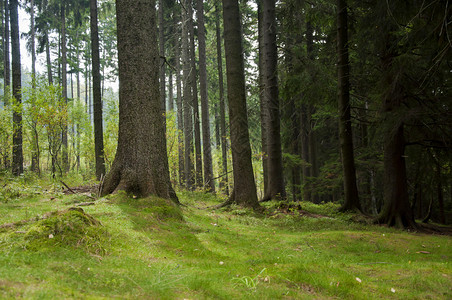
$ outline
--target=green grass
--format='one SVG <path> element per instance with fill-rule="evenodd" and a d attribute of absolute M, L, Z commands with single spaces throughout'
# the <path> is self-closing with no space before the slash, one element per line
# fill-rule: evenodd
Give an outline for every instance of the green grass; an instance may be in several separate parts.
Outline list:
<path fill-rule="evenodd" d="M 276 212 L 276 203 L 266 203 L 266 213 L 260 214 L 238 207 L 215 210 L 208 207 L 223 201 L 208 194 L 183 192 L 179 193 L 180 201 L 186 205 L 180 208 L 165 200 L 155 198 L 133 199 L 122 193 L 97 200 L 96 205 L 83 207 L 84 212 L 68 210 L 74 203 L 92 200 L 80 195 L 63 195 L 50 182 L 31 183 L 23 179 L 5 181 L 8 188 L 0 200 L 0 224 L 29 220 L 26 224 L 0 229 L 0 299 L 26 299 L 112 299 L 328 299 L 452 299 L 452 237 L 407 232 L 351 222 L 353 216 L 336 213 L 334 205 L 299 204 L 303 210 L 309 212 L 301 215 L 296 209 L 288 209 L 285 214 Z M 48 212 L 47 219 L 34 221 Z"/>

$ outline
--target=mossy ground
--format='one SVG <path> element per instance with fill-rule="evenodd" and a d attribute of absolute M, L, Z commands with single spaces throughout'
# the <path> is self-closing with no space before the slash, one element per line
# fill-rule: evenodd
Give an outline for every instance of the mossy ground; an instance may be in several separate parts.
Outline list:
<path fill-rule="evenodd" d="M 110 196 L 97 200 L 95 205 L 83 207 L 84 213 L 68 209 L 81 202 L 90 200 L 78 195 L 65 195 L 43 184 L 0 202 L 0 224 L 31 220 L 24 224 L 0 229 L 0 298 L 89 299 L 293 299 L 331 298 L 342 299 L 452 299 L 452 237 L 400 231 L 383 227 L 360 224 L 350 221 L 352 216 L 336 213 L 336 205 L 317 205 L 303 203 L 292 206 L 279 207 L 276 203 L 266 203 L 267 210 L 262 214 L 238 207 L 215 210 L 210 207 L 223 201 L 208 194 L 179 192 L 180 201 L 187 206 L 179 207 L 165 200 L 156 198 L 133 199 L 124 194 Z M 33 221 L 44 214 L 48 218 Z"/>

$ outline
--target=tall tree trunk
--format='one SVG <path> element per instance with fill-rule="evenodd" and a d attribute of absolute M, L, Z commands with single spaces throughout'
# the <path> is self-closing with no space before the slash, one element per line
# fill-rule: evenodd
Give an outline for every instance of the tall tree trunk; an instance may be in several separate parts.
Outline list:
<path fill-rule="evenodd" d="M 170 67 L 169 69 L 168 76 L 168 109 L 169 111 L 173 111 L 174 109 L 174 102 L 173 83 L 173 71 Z"/>
<path fill-rule="evenodd" d="M 338 62 L 337 66 L 338 78 L 338 99 L 339 121 L 339 136 L 340 140 L 344 187 L 344 193 L 345 199 L 344 203 L 340 209 L 341 211 L 354 210 L 362 211 L 358 195 L 356 180 L 356 173 L 354 159 L 350 105 L 350 86 L 349 79 L 350 73 L 348 49 L 348 21 L 346 0 L 337 0 L 337 40 Z"/>
<path fill-rule="evenodd" d="M 219 98 L 220 120 L 221 147 L 222 157 L 222 167 L 223 175 L 220 180 L 220 189 L 224 190 L 225 194 L 229 195 L 228 169 L 227 156 L 227 140 L 226 121 L 225 104 L 224 89 L 223 70 L 222 47 L 222 40 L 220 30 L 220 9 L 219 4 L 220 0 L 215 1 L 215 15 L 216 19 L 215 21 L 216 31 L 217 61 L 219 84 Z"/>
<path fill-rule="evenodd" d="M 4 9 L 5 13 L 4 40 L 4 87 L 5 101 L 5 105 L 8 105 L 9 95 L 11 95 L 11 91 L 10 87 L 11 83 L 11 72 L 10 65 L 11 67 L 10 56 L 10 25 L 9 8 L 9 4 L 8 0 L 4 0 L 5 5 Z"/>
<path fill-rule="evenodd" d="M 34 5 L 34 0 L 30 0 L 30 23 L 31 41 L 30 45 L 31 47 L 32 69 L 32 102 L 35 98 L 36 82 L 36 67 L 35 32 L 35 28 Z M 34 117 L 31 121 L 32 130 L 31 147 L 32 155 L 31 170 L 39 174 L 40 173 L 39 162 L 40 151 L 39 150 L 39 140 L 37 128 L 37 121 Z"/>
<path fill-rule="evenodd" d="M 95 149 L 96 176 L 99 181 L 104 174 L 105 176 L 105 168 L 104 150 L 103 135 L 102 101 L 101 90 L 100 60 L 98 29 L 97 8 L 97 0 L 90 0 L 90 20 L 91 42 L 91 56 L 93 84 L 93 94 L 94 116 L 94 127 Z"/>
<path fill-rule="evenodd" d="M 48 82 L 51 86 L 53 83 L 53 81 L 52 66 L 50 52 L 49 37 L 47 31 L 46 29 L 44 34 L 45 36 L 45 42 L 47 69 Z"/>
<path fill-rule="evenodd" d="M 183 9 L 188 6 L 188 0 L 183 0 L 184 3 L 182 11 L 182 52 L 183 74 L 183 103 L 184 125 L 184 160 L 185 182 L 186 188 L 190 190 L 194 188 L 194 171 L 193 156 L 194 152 L 193 139 L 193 116 L 192 109 L 193 111 L 192 90 L 192 77 L 190 74 L 191 67 L 190 63 L 189 46 L 188 20 L 189 18 L 187 9 Z"/>
<path fill-rule="evenodd" d="M 264 101 L 267 105 L 268 118 L 267 129 L 268 172 L 268 192 L 264 197 L 265 199 L 280 198 L 286 198 L 284 182 L 281 145 L 280 124 L 279 91 L 277 73 L 277 64 L 278 60 L 276 38 L 276 17 L 275 0 L 263 0 L 262 12 L 263 20 L 263 66 L 263 75 Z"/>
<path fill-rule="evenodd" d="M 225 41 L 226 66 L 227 74 L 230 123 L 231 143 L 233 166 L 234 188 L 228 202 L 234 202 L 238 204 L 255 208 L 259 207 L 256 190 L 251 158 L 251 150 L 249 138 L 247 112 L 244 69 L 244 64 L 241 27 L 238 0 L 223 0 L 224 37 Z"/>
<path fill-rule="evenodd" d="M 66 22 L 65 7 L 64 3 L 61 3 L 61 37 L 61 76 L 62 96 L 66 105 L 67 105 L 67 58 L 66 35 Z M 63 147 L 62 158 L 63 168 L 65 172 L 68 172 L 70 167 L 69 165 L 68 146 L 68 130 L 67 125 L 63 127 L 62 136 L 62 141 Z"/>
<path fill-rule="evenodd" d="M 162 105 L 162 112 L 165 113 L 166 111 L 166 104 L 165 75 L 165 51 L 164 20 L 164 0 L 159 0 L 158 19 L 159 28 L 158 26 L 159 50 L 161 61 L 159 66 L 160 74 L 159 80 L 160 88 L 160 97 Z"/>
<path fill-rule="evenodd" d="M 17 104 L 21 103 L 21 73 L 20 50 L 19 24 L 18 15 L 18 0 L 12 0 L 9 6 L 10 14 L 11 36 L 12 68 L 12 89 L 13 95 Z M 19 105 L 13 111 L 13 140 L 12 163 L 12 171 L 13 175 L 17 176 L 23 173 L 23 147 L 22 124 L 22 113 Z"/>
<path fill-rule="evenodd" d="M 175 38 L 175 53 L 176 75 L 176 90 L 177 96 L 176 100 L 177 110 L 177 118 L 178 140 L 178 153 L 179 175 L 179 185 L 183 187 L 184 181 L 184 176 L 185 172 L 184 167 L 184 125 L 182 97 L 181 74 L 181 63 L 180 58 L 181 54 L 180 39 L 177 34 Z M 175 17 L 174 23 L 174 27 L 178 29 L 178 23 Z M 174 30 L 178 32 L 180 30 Z"/>
<path fill-rule="evenodd" d="M 302 103 L 301 108 L 300 120 L 301 132 L 301 155 L 303 162 L 302 170 L 303 180 L 303 195 L 302 199 L 305 201 L 311 202 L 312 200 L 311 188 L 310 184 L 311 170 L 310 166 L 308 165 L 310 161 L 309 150 L 309 141 L 310 121 L 308 109 L 308 105 Z"/>
<path fill-rule="evenodd" d="M 106 177 L 102 195 L 107 194 L 119 189 L 140 196 L 154 195 L 164 198 L 170 198 L 178 203 L 177 197 L 172 188 L 170 181 L 165 132 L 165 120 L 161 113 L 161 105 L 159 93 L 159 79 L 157 70 L 160 61 L 158 47 L 156 43 L 157 33 L 155 6 L 155 0 L 136 1 L 132 0 L 116 0 L 119 78 L 119 127 L 117 152 L 110 172 Z"/>
<path fill-rule="evenodd" d="M 202 125 L 203 156 L 204 164 L 204 183 L 206 188 L 211 192 L 215 192 L 215 182 L 213 178 L 213 173 L 211 149 L 210 130 L 209 105 L 208 101 L 207 84 L 206 50 L 204 18 L 204 13 L 203 0 L 197 0 L 197 10 L 198 32 L 199 69 L 200 89 L 201 103 Z"/>
<path fill-rule="evenodd" d="M 269 195 L 268 174 L 268 147 L 267 149 L 268 140 L 267 142 L 268 136 L 267 132 L 268 124 L 268 104 L 265 100 L 264 95 L 264 81 L 263 76 L 264 72 L 263 61 L 263 49 L 264 45 L 263 36 L 263 23 L 262 0 L 258 0 L 258 65 L 258 73 L 259 96 L 260 108 L 261 130 L 262 158 L 263 180 L 264 191 L 263 192 L 264 196 Z"/>
<path fill-rule="evenodd" d="M 201 137 L 200 124 L 199 111 L 198 98 L 197 77 L 197 73 L 195 51 L 195 34 L 193 20 L 192 16 L 193 16 L 192 0 L 188 0 L 187 8 L 189 16 L 188 21 L 188 25 L 190 38 L 189 51 L 191 66 L 190 77 L 191 75 L 192 93 L 192 99 L 193 113 L 194 127 L 195 149 L 195 178 L 196 186 L 200 188 L 203 187 L 203 178 L 202 174 L 203 170 L 202 165 Z"/>

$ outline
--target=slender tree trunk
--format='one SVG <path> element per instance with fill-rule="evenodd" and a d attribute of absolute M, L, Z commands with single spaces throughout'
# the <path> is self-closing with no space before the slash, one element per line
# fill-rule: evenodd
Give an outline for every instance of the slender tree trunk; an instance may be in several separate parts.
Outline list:
<path fill-rule="evenodd" d="M 118 48 L 119 82 L 119 124 L 117 152 L 110 172 L 106 177 L 102 194 L 107 194 L 119 189 L 140 196 L 154 195 L 164 198 L 170 198 L 179 203 L 170 182 L 165 131 L 165 120 L 161 113 L 161 103 L 159 93 L 159 78 L 157 70 L 160 61 L 158 47 L 155 42 L 157 37 L 157 30 L 155 8 L 155 0 L 145 0 L 141 1 L 129 0 L 117 0 L 116 5 Z"/>
<path fill-rule="evenodd" d="M 251 157 L 251 150 L 249 138 L 245 87 L 244 64 L 242 41 L 242 36 L 238 0 L 223 0 L 224 35 L 225 41 L 226 66 L 227 74 L 230 124 L 232 156 L 233 162 L 234 189 L 228 201 L 229 203 L 234 202 L 238 204 L 255 208 L 259 207 L 257 196 Z"/>
<path fill-rule="evenodd" d="M 8 105 L 8 95 L 11 95 L 10 84 L 11 86 L 11 72 L 10 65 L 11 67 L 10 55 L 10 30 L 9 4 L 8 0 L 5 0 L 5 15 L 4 38 L 4 84 L 5 104 Z"/>
<path fill-rule="evenodd" d="M 311 189 L 309 180 L 311 176 L 311 169 L 309 165 L 310 160 L 309 151 L 309 140 L 310 122 L 308 116 L 308 108 L 306 104 L 302 104 L 301 107 L 300 121 L 301 129 L 301 156 L 304 163 L 302 167 L 303 183 L 303 201 L 312 202 L 311 193 Z"/>
<path fill-rule="evenodd" d="M 215 182 L 213 178 L 213 173 L 211 149 L 210 130 L 209 105 L 208 101 L 207 84 L 206 50 L 204 18 L 204 13 L 203 0 L 197 0 L 197 10 L 198 32 L 198 41 L 199 45 L 198 49 L 199 53 L 199 67 L 200 89 L 201 103 L 202 125 L 203 157 L 204 163 L 204 183 L 206 188 L 211 192 L 215 192 Z"/>
<path fill-rule="evenodd" d="M 188 26 L 190 38 L 189 51 L 191 66 L 190 77 L 191 75 L 192 93 L 192 99 L 194 127 L 195 149 L 195 178 L 196 186 L 200 188 L 203 187 L 203 171 L 202 162 L 201 139 L 200 123 L 199 112 L 198 95 L 197 80 L 197 73 L 195 51 L 195 33 L 194 29 L 193 18 L 192 0 L 188 0 L 187 8 L 189 16 L 188 19 Z"/>
<path fill-rule="evenodd" d="M 265 100 L 264 95 L 264 81 L 263 77 L 264 73 L 263 61 L 264 63 L 263 52 L 264 45 L 263 36 L 263 23 L 262 0 L 258 0 L 258 49 L 259 47 L 258 56 L 258 73 L 259 96 L 260 108 L 261 130 L 262 158 L 263 180 L 263 184 L 264 188 L 263 195 L 265 196 L 269 194 L 268 175 L 268 135 L 267 131 L 268 125 L 268 104 Z"/>
<path fill-rule="evenodd" d="M 275 0 L 263 0 L 262 12 L 263 20 L 263 66 L 263 75 L 264 101 L 267 105 L 268 118 L 267 129 L 268 173 L 268 193 L 264 197 L 265 199 L 280 198 L 286 198 L 284 182 L 281 145 L 280 124 L 279 91 L 278 87 L 277 68 L 278 57 L 277 56 L 276 31 L 276 17 Z"/>
<path fill-rule="evenodd" d="M 176 75 L 176 90 L 177 96 L 176 100 L 177 110 L 177 117 L 178 139 L 178 152 L 179 174 L 179 185 L 182 186 L 184 185 L 184 177 L 185 172 L 184 167 L 184 125 L 182 97 L 181 72 L 181 63 L 180 61 L 181 51 L 179 34 L 177 34 L 175 40 L 175 53 Z M 175 17 L 174 23 L 174 27 L 178 29 L 178 23 Z M 180 30 L 175 30 L 178 32 Z"/>
<path fill-rule="evenodd" d="M 225 106 L 224 87 L 223 70 L 222 47 L 222 40 L 220 30 L 220 0 L 215 1 L 216 18 L 215 23 L 216 29 L 217 61 L 219 84 L 219 95 L 220 123 L 221 141 L 222 163 L 222 170 L 224 174 L 220 180 L 221 185 L 220 189 L 224 190 L 225 194 L 229 196 L 228 170 L 227 155 L 227 142 L 226 119 Z"/>
<path fill-rule="evenodd" d="M 12 89 L 13 95 L 17 104 L 21 103 L 21 72 L 20 49 L 19 24 L 18 15 L 18 0 L 12 0 L 9 5 L 10 15 L 12 54 Z M 20 106 L 19 106 L 13 110 L 13 140 L 12 163 L 12 171 L 13 175 L 18 176 L 23 173 L 23 147 L 22 124 L 22 112 Z"/>
<path fill-rule="evenodd" d="M 66 35 L 66 23 L 65 6 L 62 2 L 61 7 L 61 58 L 62 70 L 61 75 L 62 95 L 65 103 L 67 106 L 67 58 Z M 68 129 L 65 125 L 62 132 L 62 139 L 63 149 L 62 156 L 63 168 L 65 172 L 68 172 L 70 167 L 69 165 L 68 146 Z"/>
<path fill-rule="evenodd" d="M 187 0 L 183 0 L 184 4 L 182 10 L 182 52 L 183 74 L 183 103 L 184 125 L 184 160 L 185 182 L 186 188 L 190 190 L 194 188 L 194 171 L 193 156 L 194 152 L 193 145 L 193 115 L 192 111 L 193 107 L 192 94 L 192 82 L 190 59 L 188 42 L 189 40 L 188 25 L 188 18 L 189 20 L 188 12 L 185 8 L 189 5 Z"/>
<path fill-rule="evenodd" d="M 99 181 L 105 173 L 104 145 L 103 140 L 103 129 L 102 106 L 101 86 L 100 65 L 100 58 L 99 43 L 98 30 L 97 7 L 97 0 L 90 0 L 90 20 L 91 42 L 91 56 L 93 84 L 93 93 L 94 115 L 94 127 L 95 149 L 96 176 Z"/>
<path fill-rule="evenodd" d="M 47 31 L 47 29 L 44 34 L 45 36 L 46 57 L 47 65 L 47 70 L 48 82 L 51 86 L 53 83 L 53 81 L 52 66 L 50 52 L 49 37 Z"/>
<path fill-rule="evenodd" d="M 169 69 L 168 80 L 168 110 L 170 111 L 174 111 L 174 101 L 173 82 L 173 71 L 170 67 Z"/>
<path fill-rule="evenodd" d="M 159 40 L 159 51 L 161 59 L 159 68 L 160 72 L 159 82 L 160 86 L 160 95 L 162 106 L 162 112 L 165 113 L 166 111 L 166 104 L 165 75 L 165 45 L 164 26 L 165 28 L 164 21 L 164 0 L 159 0 L 158 18 L 159 28 L 158 26 Z"/>
<path fill-rule="evenodd" d="M 337 15 L 337 28 L 338 74 L 338 99 L 339 121 L 339 134 L 340 140 L 344 187 L 345 202 L 340 209 L 341 211 L 354 210 L 361 210 L 356 181 L 356 173 L 354 159 L 350 105 L 350 88 L 349 79 L 350 73 L 348 49 L 348 26 L 347 7 L 346 0 L 338 0 L 337 5 L 338 14 Z"/>

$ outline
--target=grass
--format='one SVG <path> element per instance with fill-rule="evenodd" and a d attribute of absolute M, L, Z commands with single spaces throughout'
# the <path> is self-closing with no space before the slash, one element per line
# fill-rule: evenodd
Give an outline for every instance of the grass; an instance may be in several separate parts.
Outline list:
<path fill-rule="evenodd" d="M 352 222 L 353 216 L 337 213 L 334 205 L 299 204 L 305 213 L 289 207 L 282 214 L 275 203 L 266 203 L 266 213 L 260 214 L 238 207 L 215 210 L 208 208 L 222 200 L 208 194 L 184 192 L 179 193 L 180 201 L 186 205 L 180 208 L 165 200 L 155 198 L 133 199 L 122 193 L 97 200 L 95 205 L 83 207 L 83 211 L 67 210 L 78 202 L 92 201 L 79 195 L 63 195 L 50 182 L 33 183 L 23 181 L 5 181 L 8 191 L 0 199 L 0 224 L 29 220 L 26 224 L 0 229 L 0 299 L 51 299 L 55 298 L 76 299 L 290 299 L 334 298 L 345 299 L 452 299 L 451 237 L 408 232 Z"/>

